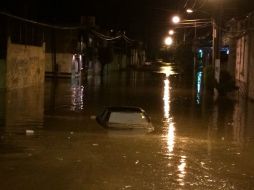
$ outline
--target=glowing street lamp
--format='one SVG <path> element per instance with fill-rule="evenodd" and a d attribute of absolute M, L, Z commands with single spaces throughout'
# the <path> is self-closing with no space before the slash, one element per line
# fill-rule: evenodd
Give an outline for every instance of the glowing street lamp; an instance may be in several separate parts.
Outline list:
<path fill-rule="evenodd" d="M 166 46 L 171 46 L 173 43 L 173 38 L 169 36 L 165 38 L 164 42 Z"/>
<path fill-rule="evenodd" d="M 172 22 L 176 24 L 180 22 L 180 17 L 178 16 L 173 16 L 172 18 Z"/>
<path fill-rule="evenodd" d="M 185 11 L 189 14 L 193 13 L 194 11 L 192 9 L 188 9 Z"/>
<path fill-rule="evenodd" d="M 168 34 L 169 32 L 169 35 L 174 35 L 174 30 L 169 30 Z"/>

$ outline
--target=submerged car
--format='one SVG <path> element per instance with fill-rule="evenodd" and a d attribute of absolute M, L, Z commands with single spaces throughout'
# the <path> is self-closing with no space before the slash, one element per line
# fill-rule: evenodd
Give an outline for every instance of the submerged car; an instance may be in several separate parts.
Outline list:
<path fill-rule="evenodd" d="M 150 118 L 142 108 L 137 107 L 117 106 L 112 106 L 110 107 L 106 107 L 103 112 L 96 117 L 97 122 L 101 125 L 106 128 L 115 129 L 140 129 L 144 130 L 148 132 L 152 132 L 154 129 Z"/>

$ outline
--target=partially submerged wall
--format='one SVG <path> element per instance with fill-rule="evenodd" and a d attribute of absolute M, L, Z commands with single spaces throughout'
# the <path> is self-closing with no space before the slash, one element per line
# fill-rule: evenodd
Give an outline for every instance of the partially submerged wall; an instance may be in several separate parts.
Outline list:
<path fill-rule="evenodd" d="M 13 44 L 9 38 L 8 43 L 7 49 L 6 74 L 6 88 L 9 89 L 22 88 L 35 85 L 41 84 L 44 82 L 45 70 L 45 45 L 41 46 L 41 47 L 26 45 L 17 44 Z"/>
<path fill-rule="evenodd" d="M 247 83 L 248 77 L 247 79 L 248 73 L 248 51 L 249 47 L 248 40 L 248 36 L 241 36 L 237 41 L 236 54 L 235 73 L 235 77 L 238 88 L 239 86 L 240 93 L 244 96 L 248 95 L 247 94 Z"/>
<path fill-rule="evenodd" d="M 7 126 L 3 129 L 8 131 L 5 132 L 9 132 L 16 126 L 15 130 L 19 130 L 17 131 L 24 134 L 27 129 L 31 129 L 33 130 L 39 127 L 43 127 L 44 104 L 44 87 L 43 85 L 39 85 L 37 86 L 33 86 L 26 88 L 21 88 L 12 90 L 5 93 L 5 103 L 4 118 L 5 126 Z"/>
<path fill-rule="evenodd" d="M 248 62 L 249 62 L 248 69 L 248 97 L 251 97 L 249 98 L 254 99 L 254 77 L 253 79 L 254 73 L 254 55 L 253 51 L 254 45 L 254 31 L 252 30 L 250 31 L 249 32 L 249 43 L 250 45 L 248 53 L 249 54 L 248 59 L 249 57 Z"/>
<path fill-rule="evenodd" d="M 57 73 L 61 74 L 62 73 L 66 73 L 70 74 L 71 72 L 72 59 L 73 55 L 72 53 L 56 53 L 56 58 L 55 56 L 57 67 Z M 46 66 L 45 71 L 51 73 L 49 72 L 54 72 L 54 68 L 53 55 L 52 53 L 46 53 Z"/>
<path fill-rule="evenodd" d="M 6 80 L 6 60 L 4 59 L 0 59 L 0 89 L 4 89 L 6 85 L 5 80 L 6 82 L 5 78 Z"/>
<path fill-rule="evenodd" d="M 254 78 L 252 77 L 254 74 L 254 56 L 253 52 L 254 44 L 254 33 L 253 28 L 254 24 L 254 14 L 250 14 L 247 19 L 239 20 L 234 19 L 228 23 L 230 28 L 228 34 L 230 37 L 230 43 L 234 48 L 235 54 L 229 56 L 229 61 L 230 66 L 232 69 L 231 65 L 234 66 L 234 69 L 228 71 L 235 76 L 236 84 L 239 88 L 239 92 L 242 96 L 254 99 Z"/>

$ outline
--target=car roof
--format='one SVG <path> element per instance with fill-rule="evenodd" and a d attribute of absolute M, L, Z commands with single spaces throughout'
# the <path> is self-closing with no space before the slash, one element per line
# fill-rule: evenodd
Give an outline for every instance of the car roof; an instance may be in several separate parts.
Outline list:
<path fill-rule="evenodd" d="M 115 112 L 113 111 L 120 112 L 144 112 L 144 110 L 142 108 L 133 106 L 110 106 L 105 108 L 108 109 L 106 110 L 113 112 L 111 111 Z"/>

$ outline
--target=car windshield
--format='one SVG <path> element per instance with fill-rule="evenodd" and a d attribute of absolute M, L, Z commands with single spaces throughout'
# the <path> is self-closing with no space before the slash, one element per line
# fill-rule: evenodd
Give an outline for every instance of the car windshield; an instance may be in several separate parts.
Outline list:
<path fill-rule="evenodd" d="M 108 123 L 128 124 L 147 124 L 147 120 L 144 114 L 140 112 L 111 112 Z"/>

